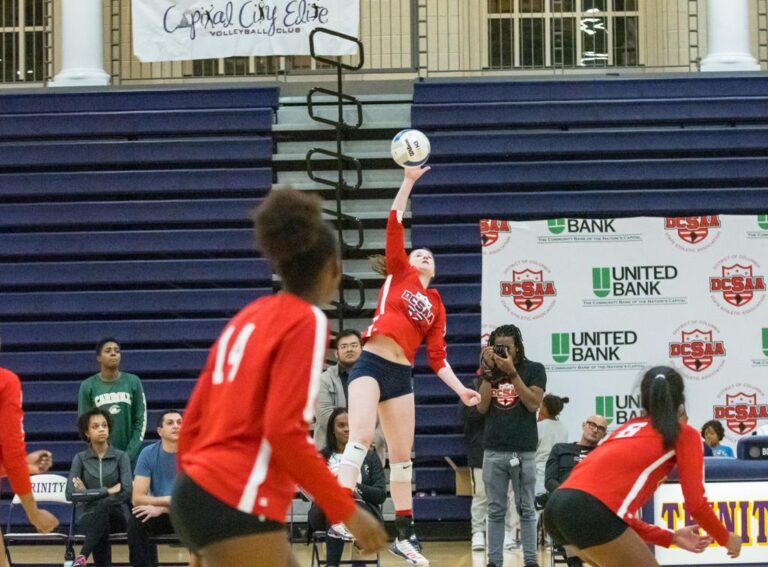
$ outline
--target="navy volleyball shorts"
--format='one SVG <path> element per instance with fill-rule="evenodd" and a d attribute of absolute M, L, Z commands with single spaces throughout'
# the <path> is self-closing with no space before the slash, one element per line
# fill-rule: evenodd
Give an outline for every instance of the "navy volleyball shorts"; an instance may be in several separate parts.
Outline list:
<path fill-rule="evenodd" d="M 360 357 L 355 363 L 350 371 L 348 380 L 350 384 L 355 378 L 366 377 L 373 377 L 379 385 L 381 402 L 394 398 L 413 393 L 412 366 L 394 363 L 367 351 L 363 351 Z"/>
<path fill-rule="evenodd" d="M 607 543 L 622 535 L 628 526 L 625 522 L 599 500 L 590 494 L 577 489 L 558 489 L 553 492 L 549 498 L 543 513 L 544 526 L 548 533 L 557 544 L 564 545 L 572 545 L 580 549 L 584 549 Z"/>

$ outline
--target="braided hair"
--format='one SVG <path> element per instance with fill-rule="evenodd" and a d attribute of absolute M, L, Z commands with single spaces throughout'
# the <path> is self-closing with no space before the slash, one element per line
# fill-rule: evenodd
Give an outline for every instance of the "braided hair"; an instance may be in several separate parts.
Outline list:
<path fill-rule="evenodd" d="M 488 342 L 489 346 L 494 346 L 497 338 L 502 337 L 512 337 L 515 345 L 515 349 L 516 353 L 513 362 L 516 367 L 528 360 L 526 356 L 521 332 L 519 328 L 512 324 L 508 324 L 497 327 L 490 335 Z"/>

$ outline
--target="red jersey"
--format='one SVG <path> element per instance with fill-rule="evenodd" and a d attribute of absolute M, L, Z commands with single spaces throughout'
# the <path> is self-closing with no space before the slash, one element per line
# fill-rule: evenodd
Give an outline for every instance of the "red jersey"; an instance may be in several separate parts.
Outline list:
<path fill-rule="evenodd" d="M 673 533 L 638 521 L 635 514 L 677 465 L 681 487 L 684 495 L 686 509 L 702 528 L 722 546 L 727 545 L 729 533 L 717 518 L 706 497 L 703 480 L 703 449 L 699 431 L 682 423 L 680 434 L 673 449 L 664 449 L 662 437 L 653 427 L 648 416 L 629 421 L 618 429 L 574 468 L 571 474 L 559 487 L 582 490 L 594 496 L 639 532 L 646 541 L 669 547 Z"/>
<path fill-rule="evenodd" d="M 7 370 L 0 368 L 0 477 L 7 474 L 12 488 L 15 494 L 24 495 L 31 493 L 32 489 L 26 459 L 26 451 L 23 426 L 22 396 L 20 381 L 17 375 Z"/>
<path fill-rule="evenodd" d="M 390 337 L 400 345 L 409 361 L 413 364 L 416 352 L 421 343 L 425 340 L 428 361 L 432 369 L 437 372 L 447 365 L 445 336 L 446 330 L 446 314 L 440 295 L 436 290 L 424 288 L 419 278 L 419 273 L 410 263 L 404 247 L 404 231 L 402 223 L 402 212 L 391 210 L 388 219 L 386 233 L 386 261 L 387 277 L 380 292 L 376 312 L 371 324 L 363 333 L 363 341 L 375 335 L 384 335 Z"/>
<path fill-rule="evenodd" d="M 186 410 L 177 455 L 180 469 L 211 494 L 233 508 L 283 523 L 298 483 L 314 498 L 331 522 L 344 521 L 353 513 L 355 505 L 350 493 L 339 485 L 309 437 L 308 428 L 313 419 L 315 401 L 329 337 L 327 319 L 320 309 L 289 293 L 282 293 L 257 300 L 244 308 L 230 321 L 211 349 Z"/>

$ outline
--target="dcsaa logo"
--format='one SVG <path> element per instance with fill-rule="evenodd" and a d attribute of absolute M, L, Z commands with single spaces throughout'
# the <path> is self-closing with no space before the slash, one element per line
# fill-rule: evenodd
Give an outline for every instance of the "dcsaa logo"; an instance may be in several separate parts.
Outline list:
<path fill-rule="evenodd" d="M 720 420 L 725 420 L 728 430 L 740 437 L 753 431 L 758 425 L 759 420 L 768 420 L 768 404 L 759 403 L 758 396 L 762 397 L 762 392 L 758 389 L 747 384 L 736 384 L 721 392 L 719 396 L 726 403 L 713 406 L 713 418 Z"/>
<path fill-rule="evenodd" d="M 670 358 L 680 358 L 686 368 L 698 373 L 703 372 L 712 366 L 715 357 L 724 357 L 726 353 L 724 341 L 713 341 L 713 330 L 706 331 L 697 328 L 689 331 L 682 331 L 678 342 L 669 342 L 669 352 Z"/>
<path fill-rule="evenodd" d="M 521 271 L 512 270 L 512 280 L 500 282 L 501 288 L 500 292 L 502 297 L 511 297 L 516 307 L 527 313 L 539 309 L 543 304 L 546 297 L 552 297 L 557 295 L 554 281 L 545 280 L 543 270 L 537 270 L 526 269 Z"/>
<path fill-rule="evenodd" d="M 721 276 L 710 277 L 710 292 L 720 294 L 726 302 L 738 308 L 742 308 L 752 301 L 756 293 L 764 294 L 766 290 L 765 279 L 763 275 L 753 275 L 753 264 L 735 264 L 729 265 L 721 265 Z"/>
<path fill-rule="evenodd" d="M 665 230 L 676 232 L 677 237 L 684 242 L 690 244 L 699 244 L 705 241 L 710 234 L 710 229 L 719 229 L 721 226 L 719 216 L 715 215 L 707 216 L 677 217 L 665 217 Z"/>
<path fill-rule="evenodd" d="M 480 228 L 482 247 L 490 247 L 498 241 L 500 233 L 510 233 L 511 231 L 509 221 L 503 220 L 492 220 L 484 219 L 480 221 Z"/>

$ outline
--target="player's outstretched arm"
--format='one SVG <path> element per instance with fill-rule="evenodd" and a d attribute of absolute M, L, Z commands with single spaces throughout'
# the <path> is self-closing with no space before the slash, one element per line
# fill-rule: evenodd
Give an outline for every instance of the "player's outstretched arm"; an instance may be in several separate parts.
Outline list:
<path fill-rule="evenodd" d="M 416 182 L 422 176 L 432 169 L 428 166 L 421 168 L 404 168 L 404 179 L 390 209 L 398 211 L 405 211 L 410 194 Z"/>

